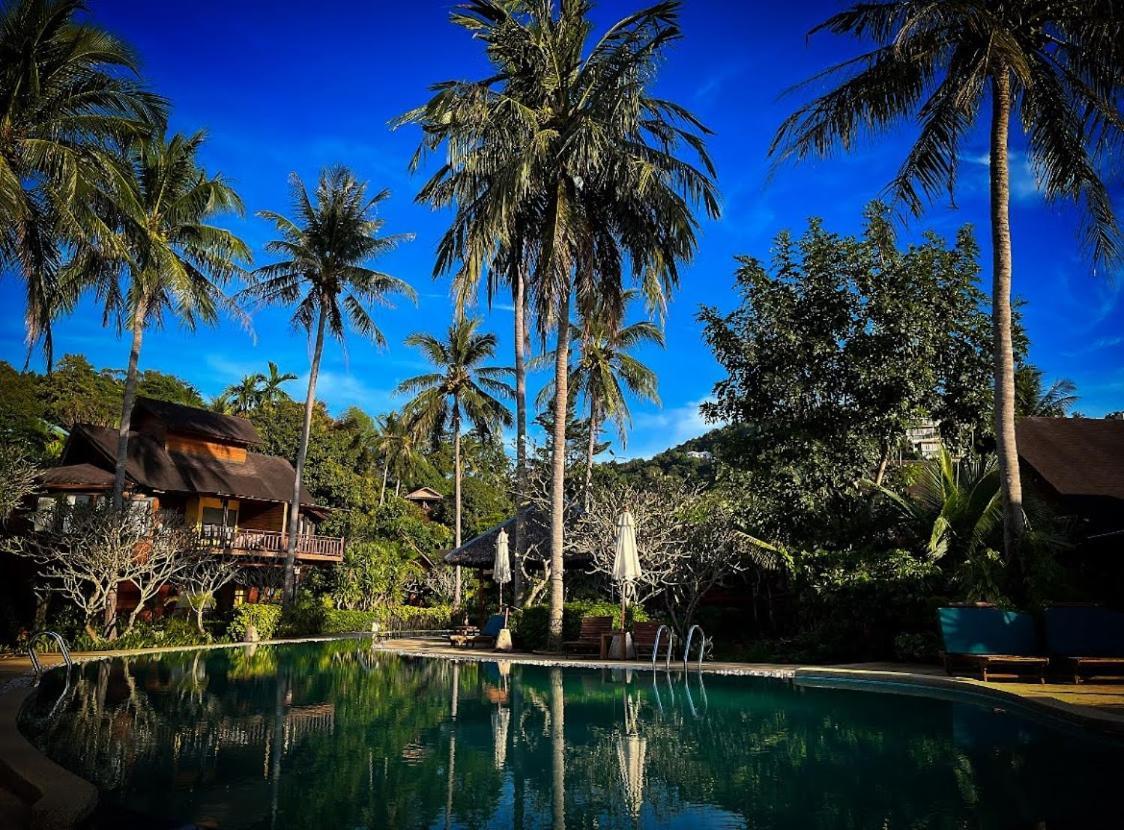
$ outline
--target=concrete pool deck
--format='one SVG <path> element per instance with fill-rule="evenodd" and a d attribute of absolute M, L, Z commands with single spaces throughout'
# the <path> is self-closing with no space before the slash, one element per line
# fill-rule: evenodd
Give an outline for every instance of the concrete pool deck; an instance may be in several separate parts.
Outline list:
<path fill-rule="evenodd" d="M 778 678 L 809 687 L 855 688 L 875 692 L 929 696 L 951 696 L 992 705 L 1007 704 L 1030 715 L 1117 737 L 1124 737 L 1124 683 L 1039 683 L 1016 681 L 987 681 L 947 676 L 939 666 L 881 663 L 816 666 L 712 661 L 702 665 L 703 674 Z M 15 724 L 20 708 L 34 688 L 31 662 L 25 657 L 0 657 L 0 827 L 13 830 L 71 828 L 86 818 L 96 806 L 96 788 L 46 758 L 23 737 Z M 415 637 L 377 640 L 375 649 L 406 656 L 488 661 L 503 660 L 536 665 L 642 671 L 651 671 L 651 661 L 604 661 L 563 655 L 454 649 L 443 640 Z M 118 656 L 134 656 L 175 651 L 241 647 L 241 643 L 209 646 L 73 654 L 76 663 Z M 262 643 L 274 644 L 356 638 L 357 634 Z M 59 654 L 42 655 L 44 667 L 61 665 Z M 671 672 L 682 671 L 682 663 L 671 662 Z"/>

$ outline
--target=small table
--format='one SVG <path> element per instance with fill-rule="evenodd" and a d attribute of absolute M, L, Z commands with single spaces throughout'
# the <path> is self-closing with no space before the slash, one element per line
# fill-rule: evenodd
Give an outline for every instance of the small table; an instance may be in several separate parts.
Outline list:
<path fill-rule="evenodd" d="M 600 659 L 613 659 L 626 660 L 635 658 L 635 651 L 630 633 L 625 631 L 613 631 L 600 634 Z"/>

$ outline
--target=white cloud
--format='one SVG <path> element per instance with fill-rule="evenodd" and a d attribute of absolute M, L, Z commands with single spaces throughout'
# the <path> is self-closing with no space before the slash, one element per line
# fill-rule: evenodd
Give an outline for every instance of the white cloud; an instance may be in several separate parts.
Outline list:
<path fill-rule="evenodd" d="M 358 406 L 374 416 L 397 405 L 389 390 L 371 386 L 346 370 L 342 372 L 329 369 L 319 372 L 316 392 L 317 398 L 324 401 L 332 412 L 337 414 L 350 406 Z M 292 396 L 298 400 L 303 399 L 308 383 L 308 373 L 306 370 L 292 385 Z"/>
<path fill-rule="evenodd" d="M 1025 201 L 1038 197 L 1040 192 L 1038 182 L 1029 158 L 1026 154 L 1016 151 L 1009 151 L 1008 158 L 1010 189 L 1012 197 L 1019 201 Z M 990 153 L 960 156 L 962 160 L 986 169 L 990 169 Z"/>
<path fill-rule="evenodd" d="M 667 408 L 653 412 L 641 412 L 634 416 L 632 434 L 625 450 L 616 455 L 617 459 L 647 458 L 714 429 L 717 425 L 708 423 L 701 416 L 700 406 L 710 399 L 704 398 L 680 406 Z"/>

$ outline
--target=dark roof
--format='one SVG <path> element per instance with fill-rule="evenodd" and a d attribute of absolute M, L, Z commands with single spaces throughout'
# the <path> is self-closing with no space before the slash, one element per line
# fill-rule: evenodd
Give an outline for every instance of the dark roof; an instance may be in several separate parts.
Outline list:
<path fill-rule="evenodd" d="M 491 569 L 494 563 L 497 538 L 500 530 L 505 529 L 514 545 L 515 517 L 493 527 L 445 554 L 444 560 L 447 564 L 480 569 Z M 532 511 L 528 511 L 523 525 L 527 538 L 525 546 L 525 560 L 531 565 L 543 562 L 549 555 L 549 544 L 548 525 Z M 568 554 L 563 558 L 566 566 L 581 566 L 588 562 L 588 557 L 580 557 Z"/>
<path fill-rule="evenodd" d="M 163 445 L 152 437 L 143 433 L 131 432 L 126 470 L 128 478 L 143 488 L 163 491 L 221 495 L 274 502 L 286 502 L 291 499 L 295 472 L 291 464 L 284 458 L 248 452 L 245 462 L 239 463 L 210 457 L 167 452 Z M 70 442 L 83 441 L 94 449 L 109 464 L 113 463 L 118 436 L 115 429 L 76 424 Z M 302 491 L 301 504 L 313 505 L 306 491 Z"/>
<path fill-rule="evenodd" d="M 1115 498 L 1124 501 L 1124 421 L 1109 419 L 1059 418 L 1035 418 L 1022 418 L 1017 424 L 1017 445 L 1021 460 L 1061 496 L 1086 496 Z"/>
<path fill-rule="evenodd" d="M 204 409 L 177 404 L 139 396 L 136 402 L 136 410 L 150 415 L 163 423 L 169 432 L 181 434 L 190 434 L 242 444 L 261 444 L 261 437 L 251 422 L 244 418 L 220 414 Z"/>
<path fill-rule="evenodd" d="M 86 463 L 81 463 L 44 469 L 37 477 L 37 481 L 41 486 L 49 488 L 56 487 L 60 488 L 76 486 L 111 489 L 114 481 L 113 473 L 95 465 Z"/>

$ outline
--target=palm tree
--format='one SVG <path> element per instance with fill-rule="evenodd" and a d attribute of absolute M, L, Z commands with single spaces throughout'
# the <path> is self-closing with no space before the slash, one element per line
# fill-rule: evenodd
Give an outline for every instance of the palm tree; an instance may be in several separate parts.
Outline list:
<path fill-rule="evenodd" d="M 705 128 L 679 104 L 650 96 L 647 90 L 667 44 L 679 37 L 677 2 L 662 2 L 622 19 L 592 44 L 589 0 L 556 3 L 551 0 L 473 0 L 454 10 L 451 19 L 486 46 L 491 71 L 483 81 L 441 83 L 429 103 L 399 120 L 421 124 L 425 133 L 418 156 L 446 144 L 447 160 L 418 195 L 425 202 L 457 205 L 453 222 L 439 250 L 438 269 L 459 260 L 458 295 L 471 297 L 484 271 L 506 263 L 527 276 L 527 293 L 544 340 L 552 330 L 556 336 L 551 500 L 551 640 L 557 645 L 562 627 L 566 419 L 571 303 L 575 294 L 580 308 L 597 302 L 620 315 L 626 261 L 650 304 L 661 309 L 678 280 L 678 263 L 692 257 L 696 243 L 693 205 L 701 202 L 712 217 L 719 214 L 712 169 L 702 138 Z M 698 156 L 702 170 L 675 155 L 685 144 Z"/>
<path fill-rule="evenodd" d="M 262 403 L 263 398 L 261 385 L 265 379 L 263 375 L 259 373 L 244 376 L 239 383 L 232 385 L 227 391 L 231 407 L 235 414 L 241 415 L 253 411 Z"/>
<path fill-rule="evenodd" d="M 580 353 L 570 372 L 568 385 L 572 395 L 584 397 L 588 414 L 588 442 L 585 459 L 584 488 L 587 504 L 592 485 L 592 470 L 602 424 L 610 420 L 616 425 L 618 437 L 622 447 L 627 444 L 627 430 L 632 421 L 625 392 L 657 404 L 659 403 L 657 376 L 652 370 L 627 352 L 643 344 L 665 345 L 662 330 L 650 321 L 642 321 L 625 326 L 601 309 L 596 309 L 583 320 L 581 327 L 572 327 L 570 340 L 580 342 Z M 547 384 L 540 392 L 537 402 L 543 408 L 553 394 L 553 384 Z M 625 292 L 625 304 L 635 297 L 635 292 Z"/>
<path fill-rule="evenodd" d="M 227 415 L 236 415 L 235 406 L 231 398 L 230 390 L 224 390 L 223 392 L 211 398 L 208 404 L 210 411 L 220 414 Z"/>
<path fill-rule="evenodd" d="M 91 277 L 109 315 L 117 316 L 121 328 L 127 326 L 132 336 L 118 436 L 113 501 L 118 508 L 122 504 L 131 417 L 137 390 L 138 365 L 144 332 L 152 324 L 160 326 L 170 314 L 191 330 L 200 322 L 213 324 L 221 308 L 232 308 L 221 287 L 251 259 L 250 250 L 241 239 L 229 231 L 207 223 L 209 219 L 226 212 L 242 213 L 240 197 L 220 175 L 210 175 L 197 164 L 197 152 L 205 137 L 200 132 L 191 136 L 155 137 L 134 143 L 127 151 L 128 175 L 121 175 L 102 197 L 113 209 L 116 237 L 113 249 L 80 244 L 68 269 Z"/>
<path fill-rule="evenodd" d="M 388 306 L 390 294 L 402 294 L 415 300 L 415 291 L 401 279 L 367 267 L 366 263 L 394 249 L 399 243 L 413 238 L 412 234 L 382 235 L 383 221 L 375 216 L 376 207 L 390 195 L 386 189 L 368 197 L 367 184 L 359 182 L 347 168 L 333 167 L 322 172 L 313 200 L 296 174 L 290 176 L 296 221 L 271 211 L 259 211 L 259 216 L 273 222 L 281 237 L 266 244 L 266 250 L 284 259 L 253 271 L 251 283 L 241 294 L 258 304 L 296 304 L 291 323 L 314 340 L 301 437 L 295 468 L 294 490 L 288 518 L 289 535 L 285 565 L 284 595 L 287 603 L 295 594 L 295 558 L 299 524 L 301 481 L 308 449 L 317 380 L 326 331 L 342 342 L 347 324 L 358 333 L 371 338 L 381 348 L 386 341 L 364 304 L 375 303 Z"/>
<path fill-rule="evenodd" d="M 1124 117 L 1119 110 L 1124 44 L 1119 32 L 1119 7 L 1113 0 L 1090 0 L 1078 3 L 1044 0 L 1005 3 L 983 0 L 941 3 L 896 0 L 880 3 L 859 3 L 813 28 L 875 40 L 874 50 L 835 66 L 812 80 L 845 72 L 847 78 L 834 89 L 803 106 L 781 124 L 770 151 L 781 159 L 825 156 L 838 144 L 848 150 L 863 133 L 887 128 L 914 114 L 920 121 L 920 133 L 889 189 L 917 215 L 926 199 L 954 190 L 962 141 L 990 92 L 990 185 L 993 268 L 992 304 L 995 366 L 995 427 L 1004 505 L 1004 547 L 1008 562 L 1013 562 L 1024 527 L 1023 502 L 1015 434 L 1015 388 L 1011 322 L 1012 255 L 1009 216 L 1009 129 L 1013 111 L 1024 127 L 1028 154 L 1040 188 L 1048 199 L 1072 199 L 1086 207 L 1086 238 L 1097 261 L 1116 258 L 1118 230 L 1110 195 L 1094 164 L 1095 157 L 1109 157 L 1124 137 Z"/>
<path fill-rule="evenodd" d="M 425 333 L 411 334 L 406 341 L 408 345 L 419 348 L 438 371 L 413 377 L 400 383 L 395 393 L 415 396 L 404 406 L 404 415 L 415 435 L 432 437 L 436 441 L 449 429 L 452 433 L 454 453 L 454 544 L 459 548 L 462 543 L 461 479 L 462 475 L 461 438 L 463 420 L 467 419 L 475 431 L 484 436 L 491 435 L 498 426 L 509 426 L 512 422 L 511 414 L 499 398 L 510 399 L 515 392 L 504 379 L 512 374 L 511 368 L 481 366 L 494 355 L 497 340 L 494 334 L 477 332 L 480 320 L 459 318 L 451 324 L 445 341 Z M 455 579 L 454 606 L 461 603 L 461 572 L 458 566 Z"/>
<path fill-rule="evenodd" d="M 84 8 L 80 0 L 14 0 L 0 9 L 0 270 L 10 267 L 19 272 L 27 285 L 26 322 L 29 351 L 41 339 L 49 371 L 53 361 L 51 321 L 77 301 L 77 287 L 60 284 L 58 271 L 66 246 L 80 240 L 113 244 L 112 233 L 98 214 L 93 192 L 118 164 L 117 143 L 163 129 L 167 102 L 143 88 L 136 78 L 138 59 L 129 46 L 90 22 L 76 22 L 76 15 Z"/>
<path fill-rule="evenodd" d="M 1032 365 L 1022 365 L 1015 371 L 1016 416 L 1022 417 L 1066 417 L 1078 400 L 1076 384 L 1071 380 L 1062 378 L 1055 381 L 1047 388 L 1043 389 L 1043 371 L 1037 367 Z"/>
<path fill-rule="evenodd" d="M 281 388 L 283 384 L 297 379 L 297 375 L 292 373 L 281 373 L 277 364 L 272 361 L 268 361 L 268 375 L 258 375 L 261 379 L 260 404 L 270 404 L 289 399 L 288 394 Z"/>
<path fill-rule="evenodd" d="M 418 440 L 406 418 L 402 413 L 390 412 L 379 418 L 377 425 L 378 431 L 375 441 L 376 449 L 382 457 L 383 465 L 379 504 L 384 504 L 387 485 L 390 474 L 394 474 L 396 495 L 400 494 L 402 479 L 413 473 L 421 463 Z"/>

